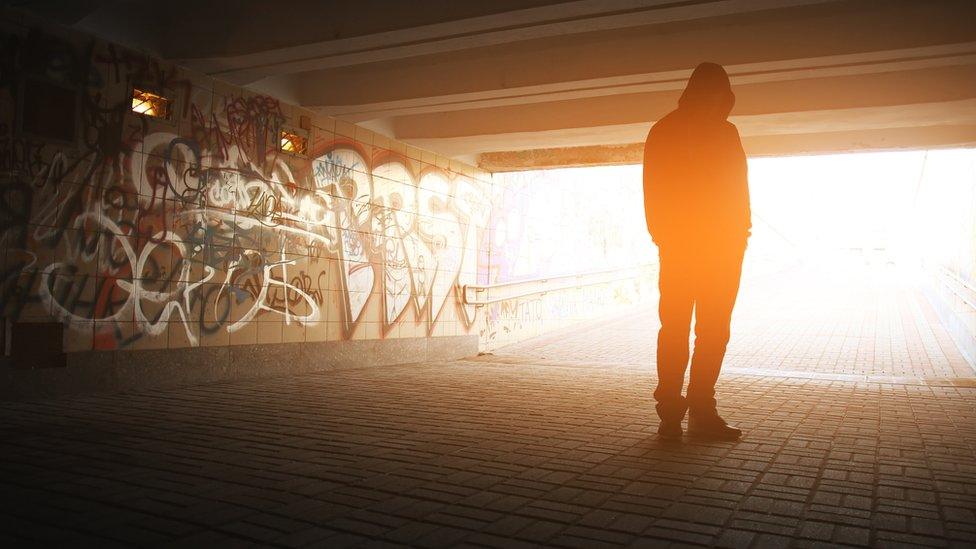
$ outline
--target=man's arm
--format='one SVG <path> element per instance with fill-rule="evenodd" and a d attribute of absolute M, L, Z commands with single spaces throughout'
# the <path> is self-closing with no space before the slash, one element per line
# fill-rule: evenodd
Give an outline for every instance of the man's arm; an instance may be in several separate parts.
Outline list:
<path fill-rule="evenodd" d="M 748 184 L 748 169 L 747 158 L 745 154 L 737 128 L 730 123 L 734 140 L 734 151 L 737 167 L 735 184 L 738 191 L 736 206 L 741 215 L 740 222 L 746 238 L 751 237 L 751 213 L 750 196 Z"/>
<path fill-rule="evenodd" d="M 644 145 L 643 170 L 643 198 L 644 202 L 645 218 L 647 229 L 654 242 L 658 244 L 658 234 L 654 209 L 655 203 L 655 169 L 654 146 L 652 140 L 652 134 L 649 133 Z"/>

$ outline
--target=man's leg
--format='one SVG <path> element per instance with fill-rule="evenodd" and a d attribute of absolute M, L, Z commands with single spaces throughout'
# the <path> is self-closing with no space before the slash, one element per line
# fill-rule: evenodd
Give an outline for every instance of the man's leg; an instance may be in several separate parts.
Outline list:
<path fill-rule="evenodd" d="M 691 364 L 690 380 L 687 395 L 689 407 L 693 410 L 714 413 L 716 405 L 714 390 L 729 339 L 731 316 L 738 292 L 745 245 L 737 243 L 727 247 L 716 248 L 709 253 L 709 258 L 702 267 L 709 269 L 704 275 L 696 294 L 695 348 Z"/>
<path fill-rule="evenodd" d="M 659 314 L 661 325 L 658 335 L 657 359 L 658 385 L 654 393 L 657 403 L 656 407 L 659 417 L 666 422 L 682 421 L 687 407 L 684 398 L 681 394 L 689 356 L 689 341 L 691 318 L 694 305 L 692 278 L 694 273 L 688 270 L 693 267 L 687 256 L 687 251 L 670 249 L 662 247 L 659 252 L 660 261 L 659 280 L 660 299 L 659 304 Z"/>

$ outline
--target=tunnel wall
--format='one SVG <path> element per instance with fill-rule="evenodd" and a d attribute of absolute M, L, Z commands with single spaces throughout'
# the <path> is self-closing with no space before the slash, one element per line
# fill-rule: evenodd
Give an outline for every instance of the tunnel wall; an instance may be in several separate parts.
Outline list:
<path fill-rule="evenodd" d="M 479 310 L 462 302 L 459 286 L 487 279 L 487 237 L 492 191 L 489 173 L 388 139 L 358 127 L 279 102 L 126 49 L 4 11 L 0 28 L 3 51 L 0 68 L 0 235 L 3 241 L 2 292 L 4 367 L 3 392 L 45 393 L 151 386 L 357 365 L 453 358 L 477 352 Z M 130 112 L 133 87 L 172 98 L 169 118 L 160 120 Z M 306 154 L 284 152 L 278 147 L 282 129 L 308 139 Z"/>
<path fill-rule="evenodd" d="M 915 199 L 915 213 L 911 230 L 916 235 L 919 253 L 925 269 L 924 291 L 949 333 L 971 365 L 976 369 L 976 308 L 971 304 L 976 303 L 976 149 L 928 150 Z"/>
<path fill-rule="evenodd" d="M 643 207 L 640 166 L 597 167 L 500 173 L 494 174 L 494 198 L 489 234 L 490 246 L 489 277 L 493 284 L 512 284 L 514 293 L 527 293 L 524 297 L 497 302 L 487 306 L 482 319 L 481 344 L 483 350 L 491 350 L 583 321 L 618 312 L 656 296 L 656 250 L 646 230 Z M 580 285 L 559 291 L 540 292 L 548 286 L 574 285 L 575 279 L 558 278 L 581 273 Z M 588 283 L 593 272 L 606 272 L 608 282 Z"/>

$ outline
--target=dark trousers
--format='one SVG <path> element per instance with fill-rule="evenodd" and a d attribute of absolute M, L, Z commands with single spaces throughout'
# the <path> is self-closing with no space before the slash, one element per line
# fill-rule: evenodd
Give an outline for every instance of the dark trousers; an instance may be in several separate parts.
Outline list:
<path fill-rule="evenodd" d="M 714 390 L 729 339 L 731 315 L 738 292 L 745 245 L 743 241 L 728 243 L 684 243 L 659 247 L 660 266 L 659 281 L 660 298 L 659 311 L 661 326 L 658 336 L 657 359 L 658 385 L 654 393 L 659 416 L 663 419 L 681 419 L 687 409 L 713 411 L 716 405 Z M 695 340 L 687 397 L 682 397 L 681 393 L 689 358 L 689 338 L 693 311 L 695 315 Z"/>

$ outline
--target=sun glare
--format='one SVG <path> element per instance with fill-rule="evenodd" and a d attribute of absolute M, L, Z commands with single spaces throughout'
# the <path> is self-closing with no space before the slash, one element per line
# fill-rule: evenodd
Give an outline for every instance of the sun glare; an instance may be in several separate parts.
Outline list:
<path fill-rule="evenodd" d="M 970 243 L 976 240 L 965 220 L 972 218 L 976 194 L 976 149 L 881 152 L 758 158 L 748 160 L 753 227 L 745 262 L 745 277 L 777 271 L 802 264 L 841 279 L 868 268 L 912 277 L 927 266 L 956 264 L 975 254 Z M 568 245 L 566 249 L 537 251 L 537 255 L 559 265 L 559 272 L 579 270 L 583 255 L 580 242 L 595 241 L 605 250 L 604 264 L 644 263 L 656 260 L 656 250 L 648 237 L 643 217 L 640 165 L 547 170 L 505 174 L 506 181 L 533 180 L 529 188 L 551 197 L 549 207 L 535 209 L 532 216 L 517 219 L 520 224 L 539 224 L 535 231 L 574 231 L 568 238 L 539 239 Z M 617 211 L 614 220 L 587 217 L 587 211 Z M 503 224 L 496 228 L 502 241 L 508 232 L 527 228 L 508 228 Z"/>
<path fill-rule="evenodd" d="M 889 152 L 753 159 L 749 161 L 753 219 L 753 238 L 750 244 L 751 254 L 764 261 L 814 261 L 824 264 L 882 264 L 904 270 L 914 270 L 929 264 L 943 264 L 967 236 L 962 221 L 972 207 L 973 189 L 976 182 L 976 149 Z"/>

